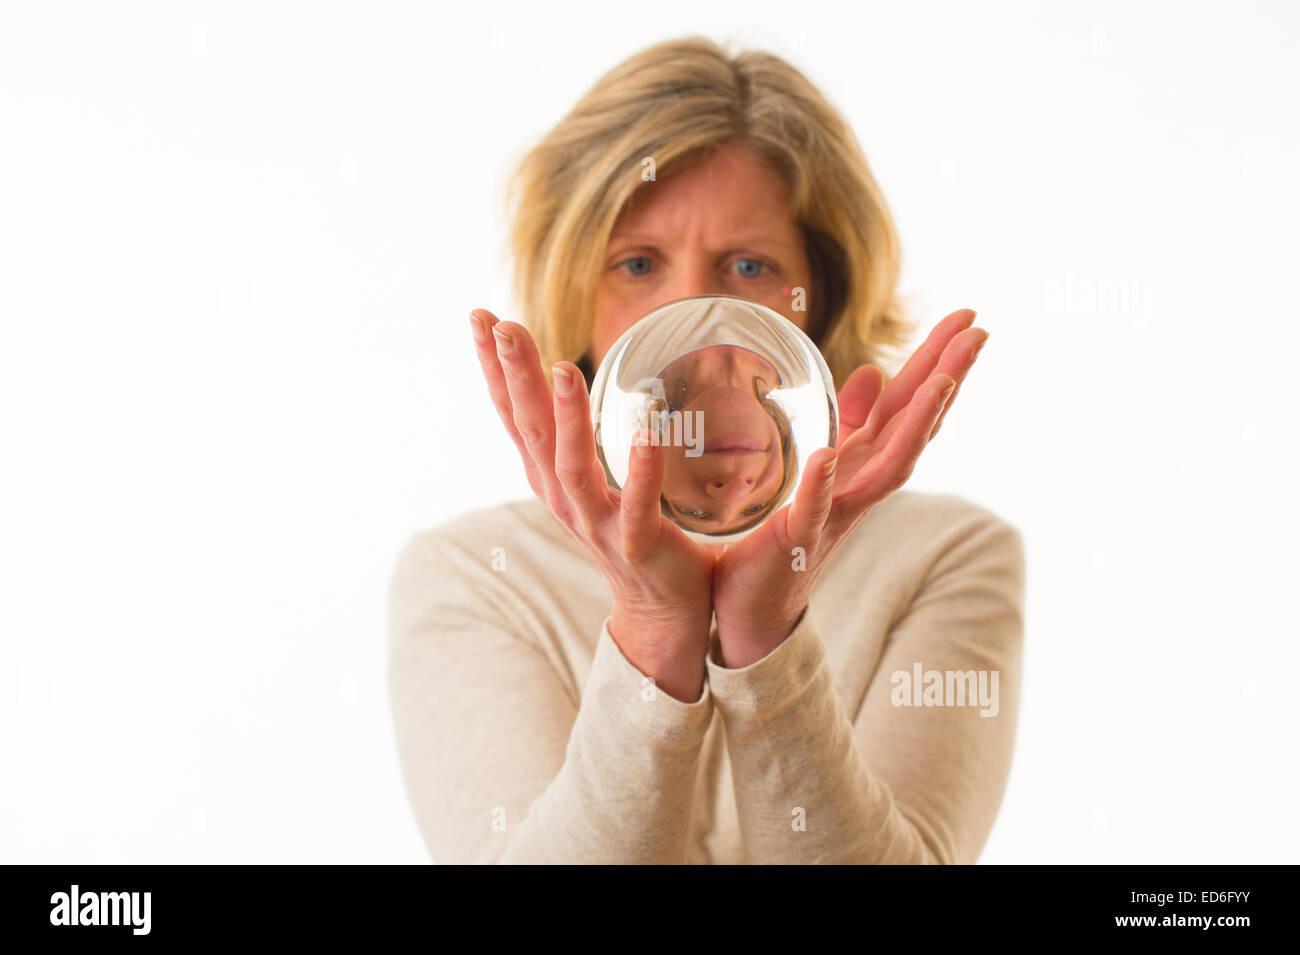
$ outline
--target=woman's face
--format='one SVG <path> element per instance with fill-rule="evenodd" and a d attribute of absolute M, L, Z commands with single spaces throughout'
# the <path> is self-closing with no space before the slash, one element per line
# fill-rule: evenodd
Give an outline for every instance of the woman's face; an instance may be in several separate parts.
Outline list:
<path fill-rule="evenodd" d="M 806 252 L 783 180 L 742 143 L 734 142 L 660 180 L 642 184 L 615 226 L 597 292 L 591 352 L 593 367 L 598 365 L 615 341 L 635 321 L 659 306 L 681 298 L 712 294 L 733 295 L 767 305 L 807 331 L 808 310 L 793 310 L 792 286 L 805 289 L 804 304 L 811 309 L 814 294 Z"/>
<path fill-rule="evenodd" d="M 769 508 L 784 483 L 785 473 L 781 435 L 776 424 L 759 400 L 780 383 L 777 370 L 765 359 L 749 349 L 733 346 L 711 346 L 688 353 L 665 368 L 661 374 L 666 395 L 682 416 L 682 430 L 692 429 L 693 446 L 672 439 L 666 447 L 662 494 L 680 525 L 708 534 L 724 534 L 738 529 Z"/>

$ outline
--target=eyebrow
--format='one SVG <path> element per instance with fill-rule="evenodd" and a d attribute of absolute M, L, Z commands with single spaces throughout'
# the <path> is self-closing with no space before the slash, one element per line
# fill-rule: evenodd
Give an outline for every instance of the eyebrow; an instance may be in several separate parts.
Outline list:
<path fill-rule="evenodd" d="M 765 245 L 794 251 L 794 246 L 790 243 L 782 240 L 764 236 L 748 236 L 728 242 L 728 247 L 756 246 Z M 623 235 L 615 234 L 610 237 L 609 243 L 626 242 L 633 245 L 657 246 L 660 238 L 641 234 L 629 234 Z"/>

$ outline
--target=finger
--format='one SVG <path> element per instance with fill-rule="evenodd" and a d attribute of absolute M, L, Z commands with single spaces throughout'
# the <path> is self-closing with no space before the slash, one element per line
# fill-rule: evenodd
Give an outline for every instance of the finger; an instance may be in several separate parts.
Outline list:
<path fill-rule="evenodd" d="M 975 311 L 963 308 L 952 313 L 938 323 L 921 346 L 917 349 L 887 386 L 873 407 L 863 428 L 868 434 L 868 440 L 874 439 L 893 416 L 909 404 L 915 392 L 931 375 L 951 339 L 970 326 L 975 319 Z"/>
<path fill-rule="evenodd" d="M 511 401 L 505 376 L 498 354 L 493 328 L 500 321 L 486 309 L 476 309 L 470 313 L 476 351 L 488 388 L 490 397 L 509 435 L 520 453 L 530 486 L 540 499 L 547 500 L 547 491 L 538 468 L 515 424 L 513 406 Z"/>
<path fill-rule="evenodd" d="M 841 390 L 837 399 L 839 410 L 839 431 L 836 444 L 838 449 L 857 430 L 864 424 L 872 407 L 879 397 L 884 387 L 884 377 L 881 369 L 873 365 L 867 364 L 859 367 L 852 373 Z"/>
<path fill-rule="evenodd" d="M 942 419 L 954 403 L 957 391 L 965 378 L 988 335 L 987 331 L 977 328 L 970 328 L 960 333 L 950 341 L 939 360 L 934 374 L 945 374 L 956 382 L 957 387 L 947 400 L 930 435 L 932 439 Z M 890 441 L 893 434 L 906 418 L 910 405 L 898 411 L 878 433 L 873 435 L 865 428 L 857 430 L 839 449 L 841 459 L 848 467 L 849 472 L 856 473 L 856 469 Z"/>
<path fill-rule="evenodd" d="M 918 389 L 896 429 L 886 445 L 868 460 L 835 500 L 835 506 L 843 512 L 855 512 L 874 505 L 903 486 L 911 475 L 917 460 L 928 442 L 930 433 L 957 384 L 952 378 L 943 374 L 935 374 Z"/>
<path fill-rule="evenodd" d="M 908 409 L 904 408 L 894 415 L 885 426 L 874 435 L 865 428 L 860 428 L 849 436 L 838 448 L 839 462 L 837 480 L 843 487 L 873 455 L 886 446 L 905 418 Z"/>
<path fill-rule="evenodd" d="M 787 518 L 786 528 L 791 543 L 809 550 L 819 541 L 831 510 L 833 489 L 838 456 L 832 448 L 820 449 L 810 456 Z"/>
<path fill-rule="evenodd" d="M 661 526 L 661 507 L 663 452 L 659 445 L 650 443 L 650 436 L 646 429 L 638 429 L 629 452 L 629 467 L 628 476 L 620 493 L 621 533 L 624 557 L 633 560 L 643 557 L 657 542 Z"/>
<path fill-rule="evenodd" d="M 546 500 L 558 517 L 569 519 L 572 515 L 572 508 L 555 473 L 555 422 L 552 397 L 542 370 L 537 349 L 531 336 L 523 326 L 514 322 L 497 322 L 492 329 L 512 408 L 514 424 L 528 453 L 535 462 L 540 480 L 546 490 Z"/>
<path fill-rule="evenodd" d="M 982 329 L 970 329 L 956 337 L 950 345 L 950 349 L 960 340 L 970 336 L 970 342 L 963 340 L 961 345 L 966 357 L 958 365 L 955 360 L 951 363 L 947 362 L 947 353 L 949 349 L 945 349 L 945 356 L 939 363 L 938 370 L 954 378 L 956 387 L 945 403 L 943 409 L 930 434 L 930 440 L 934 439 L 943 423 L 944 419 L 955 402 L 963 382 L 988 338 L 989 333 Z M 971 335 L 972 331 L 983 333 L 976 337 Z"/>
<path fill-rule="evenodd" d="M 590 535 L 607 519 L 613 508 L 605 473 L 597 457 L 588 396 L 582 372 L 571 362 L 558 362 L 553 366 L 554 398 L 554 417 L 556 428 L 555 461 L 554 468 L 557 479 L 574 508 L 584 530 Z"/>

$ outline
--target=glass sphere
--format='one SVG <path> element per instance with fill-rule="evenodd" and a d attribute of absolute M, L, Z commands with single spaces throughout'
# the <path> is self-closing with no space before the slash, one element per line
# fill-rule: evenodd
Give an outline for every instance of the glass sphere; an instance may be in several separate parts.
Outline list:
<path fill-rule="evenodd" d="M 612 486 L 621 490 L 629 474 L 629 456 L 636 441 L 664 446 L 661 511 L 692 538 L 707 543 L 728 543 L 743 538 L 792 500 L 809 458 L 817 448 L 836 445 L 838 412 L 833 379 L 817 347 L 793 322 L 767 306 L 732 296 L 700 296 L 671 302 L 642 317 L 615 342 L 593 376 L 592 409 L 598 455 Z"/>

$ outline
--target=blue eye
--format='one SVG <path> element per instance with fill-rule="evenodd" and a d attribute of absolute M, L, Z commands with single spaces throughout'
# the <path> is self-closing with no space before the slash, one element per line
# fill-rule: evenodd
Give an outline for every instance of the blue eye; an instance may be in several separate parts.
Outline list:
<path fill-rule="evenodd" d="M 756 258 L 743 258 L 735 261 L 734 266 L 742 279 L 752 280 L 763 277 L 774 269 L 766 263 Z M 639 277 L 647 275 L 653 270 L 654 263 L 649 256 L 633 256 L 619 263 L 615 268 L 624 269 L 630 276 Z"/>
<path fill-rule="evenodd" d="M 626 268 L 630 274 L 639 276 L 647 274 L 652 264 L 649 258 L 645 256 L 636 256 L 626 260 L 618 265 L 619 268 Z M 644 269 L 628 268 L 639 263 L 644 265 Z"/>

